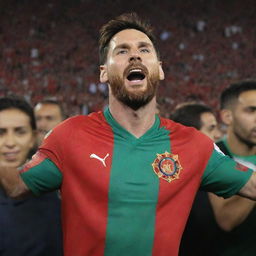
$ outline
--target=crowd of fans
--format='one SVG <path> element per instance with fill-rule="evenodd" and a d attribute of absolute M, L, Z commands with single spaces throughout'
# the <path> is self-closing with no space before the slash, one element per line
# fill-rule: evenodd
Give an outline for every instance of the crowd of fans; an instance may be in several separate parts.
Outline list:
<path fill-rule="evenodd" d="M 51 97 L 63 102 L 65 108 L 69 115 L 84 114 L 104 108 L 107 104 L 107 86 L 99 83 L 99 70 L 97 40 L 100 26 L 113 17 L 125 12 L 135 11 L 144 17 L 148 18 L 154 27 L 158 40 L 166 78 L 160 85 L 159 92 L 159 108 L 166 117 L 170 111 L 175 105 L 188 99 L 196 99 L 204 102 L 216 109 L 220 91 L 231 82 L 242 79 L 255 77 L 256 57 L 256 29 L 255 25 L 256 17 L 253 0 L 236 0 L 222 1 L 218 0 L 174 1 L 160 1 L 130 0 L 125 2 L 120 0 L 104 1 L 82 0 L 46 0 L 41 2 L 30 0 L 5 0 L 0 2 L 0 96 L 15 94 L 24 96 L 28 101 L 34 104 L 46 97 Z"/>

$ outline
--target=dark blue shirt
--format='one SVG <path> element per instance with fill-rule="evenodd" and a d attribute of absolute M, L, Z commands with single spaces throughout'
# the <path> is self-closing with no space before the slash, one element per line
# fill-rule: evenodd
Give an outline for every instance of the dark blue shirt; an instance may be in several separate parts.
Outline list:
<path fill-rule="evenodd" d="M 61 224 L 60 215 L 60 200 L 58 197 L 57 192 L 52 192 L 39 197 L 31 197 L 21 200 L 14 200 L 7 197 L 0 187 L 0 256 L 63 256 Z"/>

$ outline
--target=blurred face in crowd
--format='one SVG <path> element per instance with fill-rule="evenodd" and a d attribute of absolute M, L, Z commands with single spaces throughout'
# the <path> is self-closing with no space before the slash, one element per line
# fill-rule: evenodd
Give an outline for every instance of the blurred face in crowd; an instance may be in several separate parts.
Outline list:
<path fill-rule="evenodd" d="M 251 147 L 256 145 L 256 90 L 251 90 L 243 92 L 239 95 L 237 102 L 234 105 L 231 111 L 231 116 L 229 122 L 230 127 L 234 134 L 238 139 L 238 140 L 247 145 Z"/>
<path fill-rule="evenodd" d="M 38 103 L 35 107 L 34 111 L 36 119 L 37 131 L 38 131 L 37 138 L 37 144 L 40 145 L 44 138 L 47 133 L 63 120 L 63 119 L 60 107 L 56 104 L 44 104 Z"/>
<path fill-rule="evenodd" d="M 2 165 L 10 167 L 16 167 L 20 166 L 25 162 L 29 152 L 34 145 L 35 139 L 35 134 L 31 126 L 30 122 L 30 118 L 27 114 L 20 110 L 15 108 L 13 109 L 7 109 L 0 112 L 0 161 Z"/>
<path fill-rule="evenodd" d="M 205 112 L 201 114 L 201 126 L 200 131 L 209 137 L 214 141 L 216 141 L 220 139 L 222 135 L 220 130 L 219 130 L 217 121 L 214 115 L 210 112 Z"/>
<path fill-rule="evenodd" d="M 161 62 L 158 61 L 157 55 L 151 40 L 143 33 L 134 29 L 127 29 L 117 33 L 111 40 L 109 46 L 109 50 L 106 64 L 101 66 L 101 82 L 106 82 L 110 84 L 110 94 L 123 103 L 135 110 L 147 104 L 155 95 L 159 81 L 160 80 L 164 79 L 164 74 L 161 66 Z"/>

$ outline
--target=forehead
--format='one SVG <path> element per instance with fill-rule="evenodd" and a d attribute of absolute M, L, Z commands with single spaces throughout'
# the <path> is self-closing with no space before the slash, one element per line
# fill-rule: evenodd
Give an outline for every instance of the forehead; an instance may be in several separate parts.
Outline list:
<path fill-rule="evenodd" d="M 243 105 L 247 105 L 256 106 L 256 90 L 251 90 L 243 92 L 239 95 L 238 99 L 238 103 L 239 103 Z"/>
<path fill-rule="evenodd" d="M 30 126 L 30 118 L 27 114 L 22 111 L 21 111 L 18 109 L 5 109 L 7 110 L 0 111 L 0 127 L 15 127 L 26 126 Z"/>
<path fill-rule="evenodd" d="M 209 125 L 216 124 L 217 122 L 215 117 L 213 113 L 209 112 L 205 112 L 201 114 L 201 121 L 203 124 L 204 125 Z"/>
<path fill-rule="evenodd" d="M 149 43 L 147 44 L 153 45 L 151 41 L 148 36 L 144 33 L 138 30 L 134 29 L 127 29 L 123 30 L 114 35 L 110 41 L 110 45 L 109 43 L 110 49 L 114 49 L 117 46 L 121 44 L 130 44 L 128 45 L 138 44 L 142 42 Z"/>

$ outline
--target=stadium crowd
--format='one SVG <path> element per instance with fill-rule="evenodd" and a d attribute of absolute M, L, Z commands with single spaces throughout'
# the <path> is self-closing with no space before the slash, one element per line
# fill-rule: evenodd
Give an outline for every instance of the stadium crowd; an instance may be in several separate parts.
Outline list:
<path fill-rule="evenodd" d="M 207 105 L 201 105 L 211 117 L 210 122 L 198 112 L 198 129 L 210 137 L 208 133 L 214 134 L 213 139 L 217 141 L 223 134 L 232 131 L 228 127 L 244 128 L 243 136 L 250 127 L 251 118 L 237 122 L 229 122 L 221 133 L 214 115 L 218 108 L 220 94 L 230 83 L 249 78 L 255 78 L 255 60 L 256 54 L 255 37 L 256 33 L 254 4 L 253 0 L 229 0 L 225 1 L 215 0 L 175 1 L 131 0 L 127 2 L 119 0 L 106 1 L 82 0 L 46 0 L 41 3 L 31 0 L 2 0 L 0 4 L 0 97 L 15 95 L 22 96 L 30 103 L 34 109 L 35 119 L 41 138 L 32 144 L 19 165 L 26 161 L 41 143 L 41 139 L 56 125 L 68 116 L 84 114 L 104 109 L 108 103 L 108 89 L 106 84 L 99 82 L 98 41 L 98 31 L 102 24 L 121 13 L 135 11 L 141 16 L 148 18 L 155 28 L 166 78 L 159 87 L 158 106 L 162 116 L 169 117 L 171 112 L 185 106 L 191 107 L 191 101 Z M 191 247 L 186 246 L 186 232 L 183 247 L 189 250 L 194 246 L 198 249 L 209 250 L 212 246 L 212 241 L 222 240 L 225 246 L 218 244 L 215 249 L 225 253 L 227 248 L 237 252 L 236 256 L 241 254 L 237 247 L 244 252 L 243 246 L 248 247 L 247 255 L 255 255 L 254 240 L 254 218 L 249 224 L 245 223 L 249 240 L 240 230 L 235 229 L 235 237 L 228 229 L 227 239 L 231 241 L 231 245 L 223 239 L 219 239 L 219 233 L 215 232 L 215 221 L 213 217 L 211 197 L 204 193 L 207 208 L 202 206 L 204 202 L 199 200 L 200 215 L 202 208 L 211 211 L 199 217 L 200 222 L 213 237 L 217 234 L 218 239 L 209 238 L 205 235 L 205 242 L 196 237 L 194 230 L 202 233 L 198 224 L 195 229 L 188 229 L 187 234 Z M 15 125 L 20 125 L 18 118 L 11 116 L 14 108 L 11 104 L 11 112 L 8 108 L 2 120 L 16 120 Z M 250 202 L 250 209 L 246 208 L 246 214 L 241 213 L 246 219 L 249 212 L 255 219 L 255 202 Z M 101 161 L 105 167 L 105 159 L 110 159 L 108 152 L 103 159 L 95 154 L 90 154 L 90 158 L 95 158 Z M 244 155 L 253 158 L 253 166 L 255 170 L 255 147 Z M 3 147 L 15 148 L 6 134 Z M 0 254 L 6 249 L 17 249 L 1 242 Z M 8 237 L 2 232 L 3 241 L 12 241 L 12 231 Z M 16 152 L 3 152 L 9 161 Z M 247 144 L 234 142 L 234 148 L 238 150 L 238 145 L 243 149 Z M 228 109 L 233 116 L 240 120 L 238 112 Z M 193 209 L 191 216 L 191 228 L 198 219 L 193 219 Z M 61 253 L 61 239 L 59 239 L 57 250 Z M 44 239 L 40 238 L 36 242 L 40 247 Z M 212 217 L 213 231 L 207 217 Z M 7 231 L 12 230 L 16 235 L 16 226 L 12 229 L 5 227 Z M 243 102 L 251 102 L 248 94 Z M 27 247 L 22 240 L 17 239 L 17 244 L 23 244 Z M 199 239 L 206 247 L 197 245 Z M 196 119 L 194 114 L 189 112 L 188 116 Z M 233 207 L 241 209 L 239 202 Z M 11 219 L 16 219 L 15 215 L 7 215 Z M 154 116 L 155 104 L 151 110 Z M 10 127 L 16 132 L 18 127 Z M 4 194 L 2 192 L 4 200 L 8 200 Z M 212 249 L 213 256 L 218 255 Z M 255 84 L 252 91 L 254 97 Z M 1 217 L 4 224 L 8 223 Z M 187 106 L 184 101 L 190 101 Z M 6 129 L 5 122 L 2 126 Z M 5 208 L 7 213 L 9 208 Z"/>
<path fill-rule="evenodd" d="M 254 25 L 256 21 L 256 14 L 253 7 L 255 3 L 251 0 L 237 1 L 236 0 L 222 1 L 215 0 L 207 1 L 200 0 L 194 1 L 152 1 L 132 0 L 124 2 L 119 0 L 111 1 L 78 0 L 72 1 L 48 0 L 41 2 L 26 0 L 10 0 L 0 2 L 0 44 L 1 48 L 0 61 L 0 96 L 6 96 L 12 94 L 23 95 L 32 105 L 46 97 L 51 97 L 63 103 L 68 115 L 83 114 L 104 108 L 107 104 L 107 85 L 99 83 L 98 53 L 97 49 L 98 29 L 108 19 L 124 12 L 134 11 L 150 20 L 154 27 L 159 38 L 164 70 L 166 78 L 161 84 L 159 92 L 160 96 L 159 106 L 163 114 L 168 116 L 170 110 L 179 103 L 189 99 L 201 100 L 216 109 L 220 91 L 231 82 L 242 79 L 255 77 L 256 51 L 255 41 L 256 29 Z"/>

